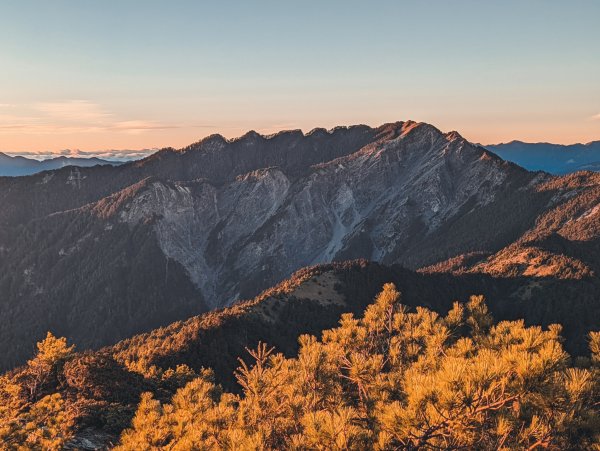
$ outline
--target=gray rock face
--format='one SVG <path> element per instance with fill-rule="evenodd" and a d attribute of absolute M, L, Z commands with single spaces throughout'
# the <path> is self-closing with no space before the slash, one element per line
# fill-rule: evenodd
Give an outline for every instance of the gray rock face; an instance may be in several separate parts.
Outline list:
<path fill-rule="evenodd" d="M 447 249 L 428 246 L 428 239 L 440 232 L 442 227 L 462 215 L 478 212 L 504 195 L 506 179 L 513 173 L 522 175 L 522 171 L 470 144 L 455 133 L 445 134 L 426 124 L 404 123 L 391 125 L 382 136 L 352 154 L 313 166 L 307 174 L 295 178 L 278 167 L 257 170 L 239 176 L 229 183 L 219 184 L 203 181 L 177 183 L 158 181 L 151 183 L 120 211 L 119 221 L 134 225 L 150 217 L 155 217 L 154 230 L 164 254 L 182 265 L 210 308 L 224 306 L 241 297 L 247 297 L 287 276 L 300 267 L 343 259 L 361 257 L 388 263 L 399 262 L 413 267 L 433 263 L 446 257 Z M 458 248 L 457 253 L 485 250 L 466 245 Z M 510 189 L 524 188 L 530 178 L 524 177 Z M 422 243 L 419 253 L 412 250 L 416 242 Z"/>

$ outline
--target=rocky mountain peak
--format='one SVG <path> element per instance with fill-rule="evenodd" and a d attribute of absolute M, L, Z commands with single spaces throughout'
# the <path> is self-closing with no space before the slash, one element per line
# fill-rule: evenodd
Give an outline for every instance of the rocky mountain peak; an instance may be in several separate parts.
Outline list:
<path fill-rule="evenodd" d="M 202 140 L 197 143 L 197 146 L 192 145 L 191 147 L 194 149 L 203 150 L 212 150 L 215 148 L 221 148 L 227 144 L 227 139 L 219 134 L 212 134 L 202 139 Z"/>
<path fill-rule="evenodd" d="M 296 129 L 265 136 L 252 132 L 232 141 L 215 134 L 181 150 L 165 149 L 144 160 L 115 167 L 67 168 L 26 178 L 0 179 L 0 292 L 7 293 L 7 303 L 0 305 L 0 314 L 16 323 L 22 319 L 10 316 L 29 309 L 41 312 L 35 325 L 40 333 L 48 331 L 52 311 L 94 312 L 116 325 L 110 336 L 123 336 L 132 332 L 127 325 L 133 315 L 147 315 L 147 324 L 160 325 L 167 313 L 172 320 L 189 313 L 228 305 L 239 299 L 249 298 L 304 266 L 357 258 L 400 264 L 415 269 L 470 252 L 496 253 L 526 231 L 547 205 L 553 193 L 538 189 L 538 176 L 505 163 L 453 132 L 445 134 L 430 124 L 404 120 L 374 128 L 363 125 L 313 130 L 306 134 Z M 86 335 L 89 346 L 110 343 L 110 337 Z M 23 305 L 20 311 L 3 311 L 1 305 Z M 75 313 L 69 330 L 80 333 Z M 87 310 L 81 303 L 99 307 Z M 23 349 L 31 344 L 23 337 Z M 525 208 L 528 214 L 513 214 Z"/>

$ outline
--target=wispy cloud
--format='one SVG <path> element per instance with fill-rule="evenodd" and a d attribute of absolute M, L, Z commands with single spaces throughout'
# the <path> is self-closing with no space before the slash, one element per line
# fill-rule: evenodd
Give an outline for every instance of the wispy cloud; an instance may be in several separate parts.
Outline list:
<path fill-rule="evenodd" d="M 142 119 L 127 119 L 119 118 L 113 113 L 107 110 L 99 104 L 85 100 L 69 100 L 61 102 L 41 102 L 28 105 L 23 105 L 18 108 L 18 114 L 11 110 L 11 114 L 0 114 L 0 133 L 59 134 L 92 133 L 104 132 L 138 134 L 150 131 L 181 128 L 186 124 L 167 123 Z M 0 104 L 0 108 L 5 105 L 9 104 Z"/>
<path fill-rule="evenodd" d="M 154 121 L 134 120 L 128 121 L 122 121 L 114 123 L 111 128 L 115 130 L 121 131 L 132 132 L 137 133 L 149 130 L 159 130 L 181 128 L 181 125 L 175 124 L 167 124 Z"/>
<path fill-rule="evenodd" d="M 600 120 L 600 112 L 599 114 L 594 115 L 590 118 L 593 120 Z"/>
<path fill-rule="evenodd" d="M 84 100 L 71 100 L 64 102 L 37 103 L 33 105 L 34 109 L 52 118 L 78 123 L 102 123 L 110 119 L 112 114 L 104 110 L 100 105 Z"/>

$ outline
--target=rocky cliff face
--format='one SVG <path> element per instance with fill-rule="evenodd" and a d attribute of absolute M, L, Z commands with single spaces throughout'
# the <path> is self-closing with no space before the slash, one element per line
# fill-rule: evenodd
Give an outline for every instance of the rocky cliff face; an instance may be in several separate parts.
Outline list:
<path fill-rule="evenodd" d="M 0 179 L 0 291 L 0 312 L 7 320 L 0 332 L 0 353 L 9 357 L 2 363 L 16 363 L 29 355 L 32 344 L 50 329 L 83 347 L 97 347 L 144 330 L 251 297 L 307 265 L 363 257 L 388 264 L 397 263 L 415 269 L 466 254 L 488 256 L 512 244 L 535 225 L 545 212 L 569 201 L 548 174 L 527 172 L 466 141 L 455 132 L 445 134 L 427 124 L 401 122 L 374 128 L 361 126 L 312 131 L 305 135 L 296 130 L 265 137 L 252 132 L 232 141 L 215 135 L 182 150 L 165 149 L 144 160 L 115 167 L 81 168 L 75 176 L 69 168 L 26 177 Z"/>
<path fill-rule="evenodd" d="M 361 257 L 390 263 L 399 262 L 415 267 L 445 258 L 449 247 L 428 246 L 428 241 L 439 234 L 445 225 L 466 215 L 475 215 L 483 209 L 504 199 L 506 190 L 516 191 L 524 189 L 534 176 L 515 167 L 468 143 L 457 134 L 443 134 L 433 127 L 425 124 L 403 123 L 380 128 L 376 139 L 355 153 L 313 166 L 300 175 L 284 168 L 270 167 L 246 173 L 229 182 L 218 184 L 207 180 L 179 183 L 154 181 L 121 208 L 115 220 L 134 226 L 155 217 L 153 225 L 159 245 L 166 256 L 182 265 L 211 308 L 227 305 L 236 299 L 254 296 L 259 289 L 277 282 L 301 267 L 330 261 Z M 479 249 L 467 243 L 454 243 L 457 253 L 486 250 L 485 243 Z"/>

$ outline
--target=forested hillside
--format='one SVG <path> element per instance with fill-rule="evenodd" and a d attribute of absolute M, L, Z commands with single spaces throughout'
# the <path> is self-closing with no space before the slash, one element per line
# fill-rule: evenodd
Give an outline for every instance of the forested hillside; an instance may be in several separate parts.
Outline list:
<path fill-rule="evenodd" d="M 482 296 L 472 296 L 467 303 L 455 303 L 445 316 L 422 307 L 411 309 L 402 304 L 402 297 L 393 284 L 388 284 L 359 317 L 343 313 L 338 327 L 323 331 L 321 337 L 300 335 L 297 354 L 286 357 L 266 343 L 259 343 L 242 354 L 234 373 L 238 385 L 227 390 L 215 382 L 220 374 L 208 368 L 195 370 L 182 364 L 169 370 L 139 373 L 133 368 L 126 369 L 106 352 L 77 354 L 65 341 L 49 334 L 27 366 L 3 376 L 0 382 L 0 438 L 8 449 L 57 449 L 102 444 L 124 450 L 153 449 L 530 449 L 597 449 L 600 445 L 600 332 L 589 334 L 590 353 L 574 360 L 563 350 L 560 325 L 526 327 L 523 321 L 494 322 Z"/>

